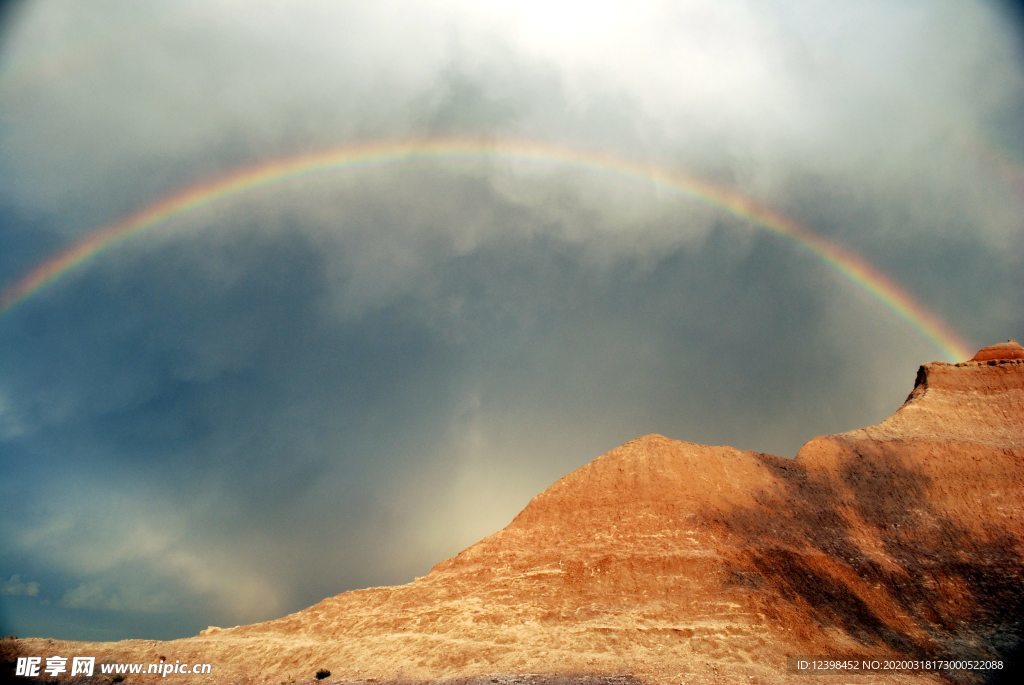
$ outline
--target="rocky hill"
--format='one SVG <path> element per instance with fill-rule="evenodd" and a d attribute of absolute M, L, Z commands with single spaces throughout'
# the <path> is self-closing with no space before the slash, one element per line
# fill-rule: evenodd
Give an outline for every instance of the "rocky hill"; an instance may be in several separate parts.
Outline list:
<path fill-rule="evenodd" d="M 409 584 L 343 593 L 281 619 L 227 629 L 210 628 L 195 638 L 165 642 L 67 643 L 35 639 L 2 642 L 5 660 L 21 654 L 90 653 L 107 660 L 212 662 L 213 677 L 169 676 L 177 682 L 309 682 L 319 667 L 332 671 L 328 682 L 377 679 L 504 682 L 511 673 L 633 677 L 646 682 L 808 682 L 792 669 L 794 657 L 870 656 L 880 658 L 1011 659 L 1020 650 L 1024 610 L 1024 347 L 1006 342 L 983 350 L 962 364 L 929 363 L 921 368 L 907 402 L 891 417 L 874 426 L 809 441 L 793 459 L 648 435 L 630 441 L 571 473 L 535 497 L 508 526 L 433 568 L 429 574 Z M 997 682 L 1005 670 L 973 673 L 924 671 L 817 676 L 813 682 Z"/>

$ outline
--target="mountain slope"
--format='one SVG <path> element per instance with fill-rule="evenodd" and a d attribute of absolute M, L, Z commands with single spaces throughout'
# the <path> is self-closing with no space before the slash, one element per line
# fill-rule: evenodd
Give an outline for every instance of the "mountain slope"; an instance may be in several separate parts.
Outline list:
<path fill-rule="evenodd" d="M 794 460 L 648 435 L 622 445 L 564 477 L 539 495 L 508 525 L 407 585 L 344 593 L 280 619 L 229 629 L 210 629 L 197 638 L 167 642 L 138 641 L 104 644 L 4 641 L 6 654 L 95 653 L 109 660 L 154 661 L 159 657 L 213 663 L 215 672 L 247 682 L 307 681 L 318 667 L 329 668 L 336 678 L 435 679 L 505 673 L 630 673 L 657 682 L 775 682 L 805 678 L 787 671 L 788 658 L 799 655 L 946 658 L 1004 658 L 1020 647 L 1024 580 L 1024 349 L 1005 344 L 984 350 L 970 363 L 923 365 L 907 402 L 893 416 L 874 426 L 809 441 Z M 930 682 L 940 679 L 933 673 L 839 676 L 838 681 Z"/>

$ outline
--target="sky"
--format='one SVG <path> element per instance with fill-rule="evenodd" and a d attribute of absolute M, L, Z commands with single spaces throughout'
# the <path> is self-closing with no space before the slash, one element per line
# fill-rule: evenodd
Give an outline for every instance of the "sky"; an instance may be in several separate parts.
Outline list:
<path fill-rule="evenodd" d="M 283 615 L 347 589 L 407 582 L 504 524 L 553 481 L 630 438 L 648 433 L 791 456 L 810 438 L 878 422 L 896 409 L 911 389 L 919 365 L 1024 334 L 1024 127 L 1024 31 L 1010 5 L 934 0 L 875 2 L 676 0 L 661 2 L 265 2 L 214 0 L 70 3 L 42 0 L 9 6 L 0 16 L 0 481 L 0 633 L 73 639 L 170 638 Z"/>

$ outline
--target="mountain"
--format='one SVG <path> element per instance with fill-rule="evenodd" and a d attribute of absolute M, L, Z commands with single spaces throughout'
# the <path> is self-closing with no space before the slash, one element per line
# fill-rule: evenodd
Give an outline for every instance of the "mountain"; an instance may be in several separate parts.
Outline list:
<path fill-rule="evenodd" d="M 632 675 L 647 682 L 808 682 L 792 669 L 795 657 L 868 656 L 879 659 L 1004 660 L 1003 671 L 940 673 L 934 671 L 820 675 L 813 682 L 997 682 L 1021 648 L 1024 617 L 1024 348 L 1012 341 L 983 349 L 969 362 L 924 364 L 906 402 L 893 416 L 874 426 L 810 440 L 793 459 L 648 435 L 630 441 L 574 471 L 535 497 L 508 526 L 443 562 L 412 583 L 343 593 L 281 619 L 227 629 L 209 628 L 194 638 L 166 642 L 70 643 L 37 639 L 3 640 L 2 655 L 96 654 L 101 660 L 211 662 L 217 677 L 194 682 L 309 682 L 319 667 L 332 671 L 331 681 L 380 679 L 427 680 L 522 674 Z"/>

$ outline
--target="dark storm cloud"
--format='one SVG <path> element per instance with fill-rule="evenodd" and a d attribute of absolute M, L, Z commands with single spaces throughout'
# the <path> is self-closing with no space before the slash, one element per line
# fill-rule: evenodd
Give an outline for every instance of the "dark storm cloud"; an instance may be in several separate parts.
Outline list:
<path fill-rule="evenodd" d="M 72 637 L 166 636 L 282 614 L 347 588 L 405 581 L 505 523 L 531 496 L 574 467 L 640 432 L 791 454 L 807 437 L 874 422 L 893 410 L 909 390 L 917 364 L 940 355 L 918 331 L 793 242 L 649 182 L 563 163 L 469 158 L 418 160 L 304 177 L 219 201 L 111 248 L 0 318 L 0 450 L 11 478 L 4 481 L 0 578 L 38 584 L 38 596 L 4 595 L 4 619 L 16 631 Z M 953 3 L 860 3 L 855 7 L 750 3 L 597 4 L 575 9 L 521 2 L 489 6 L 454 2 L 418 7 L 337 3 L 239 6 L 229 3 L 118 4 L 84 15 L 71 5 L 41 3 L 11 22 L 0 85 L 1 277 L 5 285 L 69 241 L 185 186 L 259 161 L 372 139 L 449 135 L 532 137 L 682 169 L 750 195 L 862 254 L 979 343 L 1024 332 L 1013 294 L 1019 291 L 1023 195 L 1012 179 L 1024 152 L 1017 125 L 1024 98 L 1016 38 L 995 10 Z"/>

